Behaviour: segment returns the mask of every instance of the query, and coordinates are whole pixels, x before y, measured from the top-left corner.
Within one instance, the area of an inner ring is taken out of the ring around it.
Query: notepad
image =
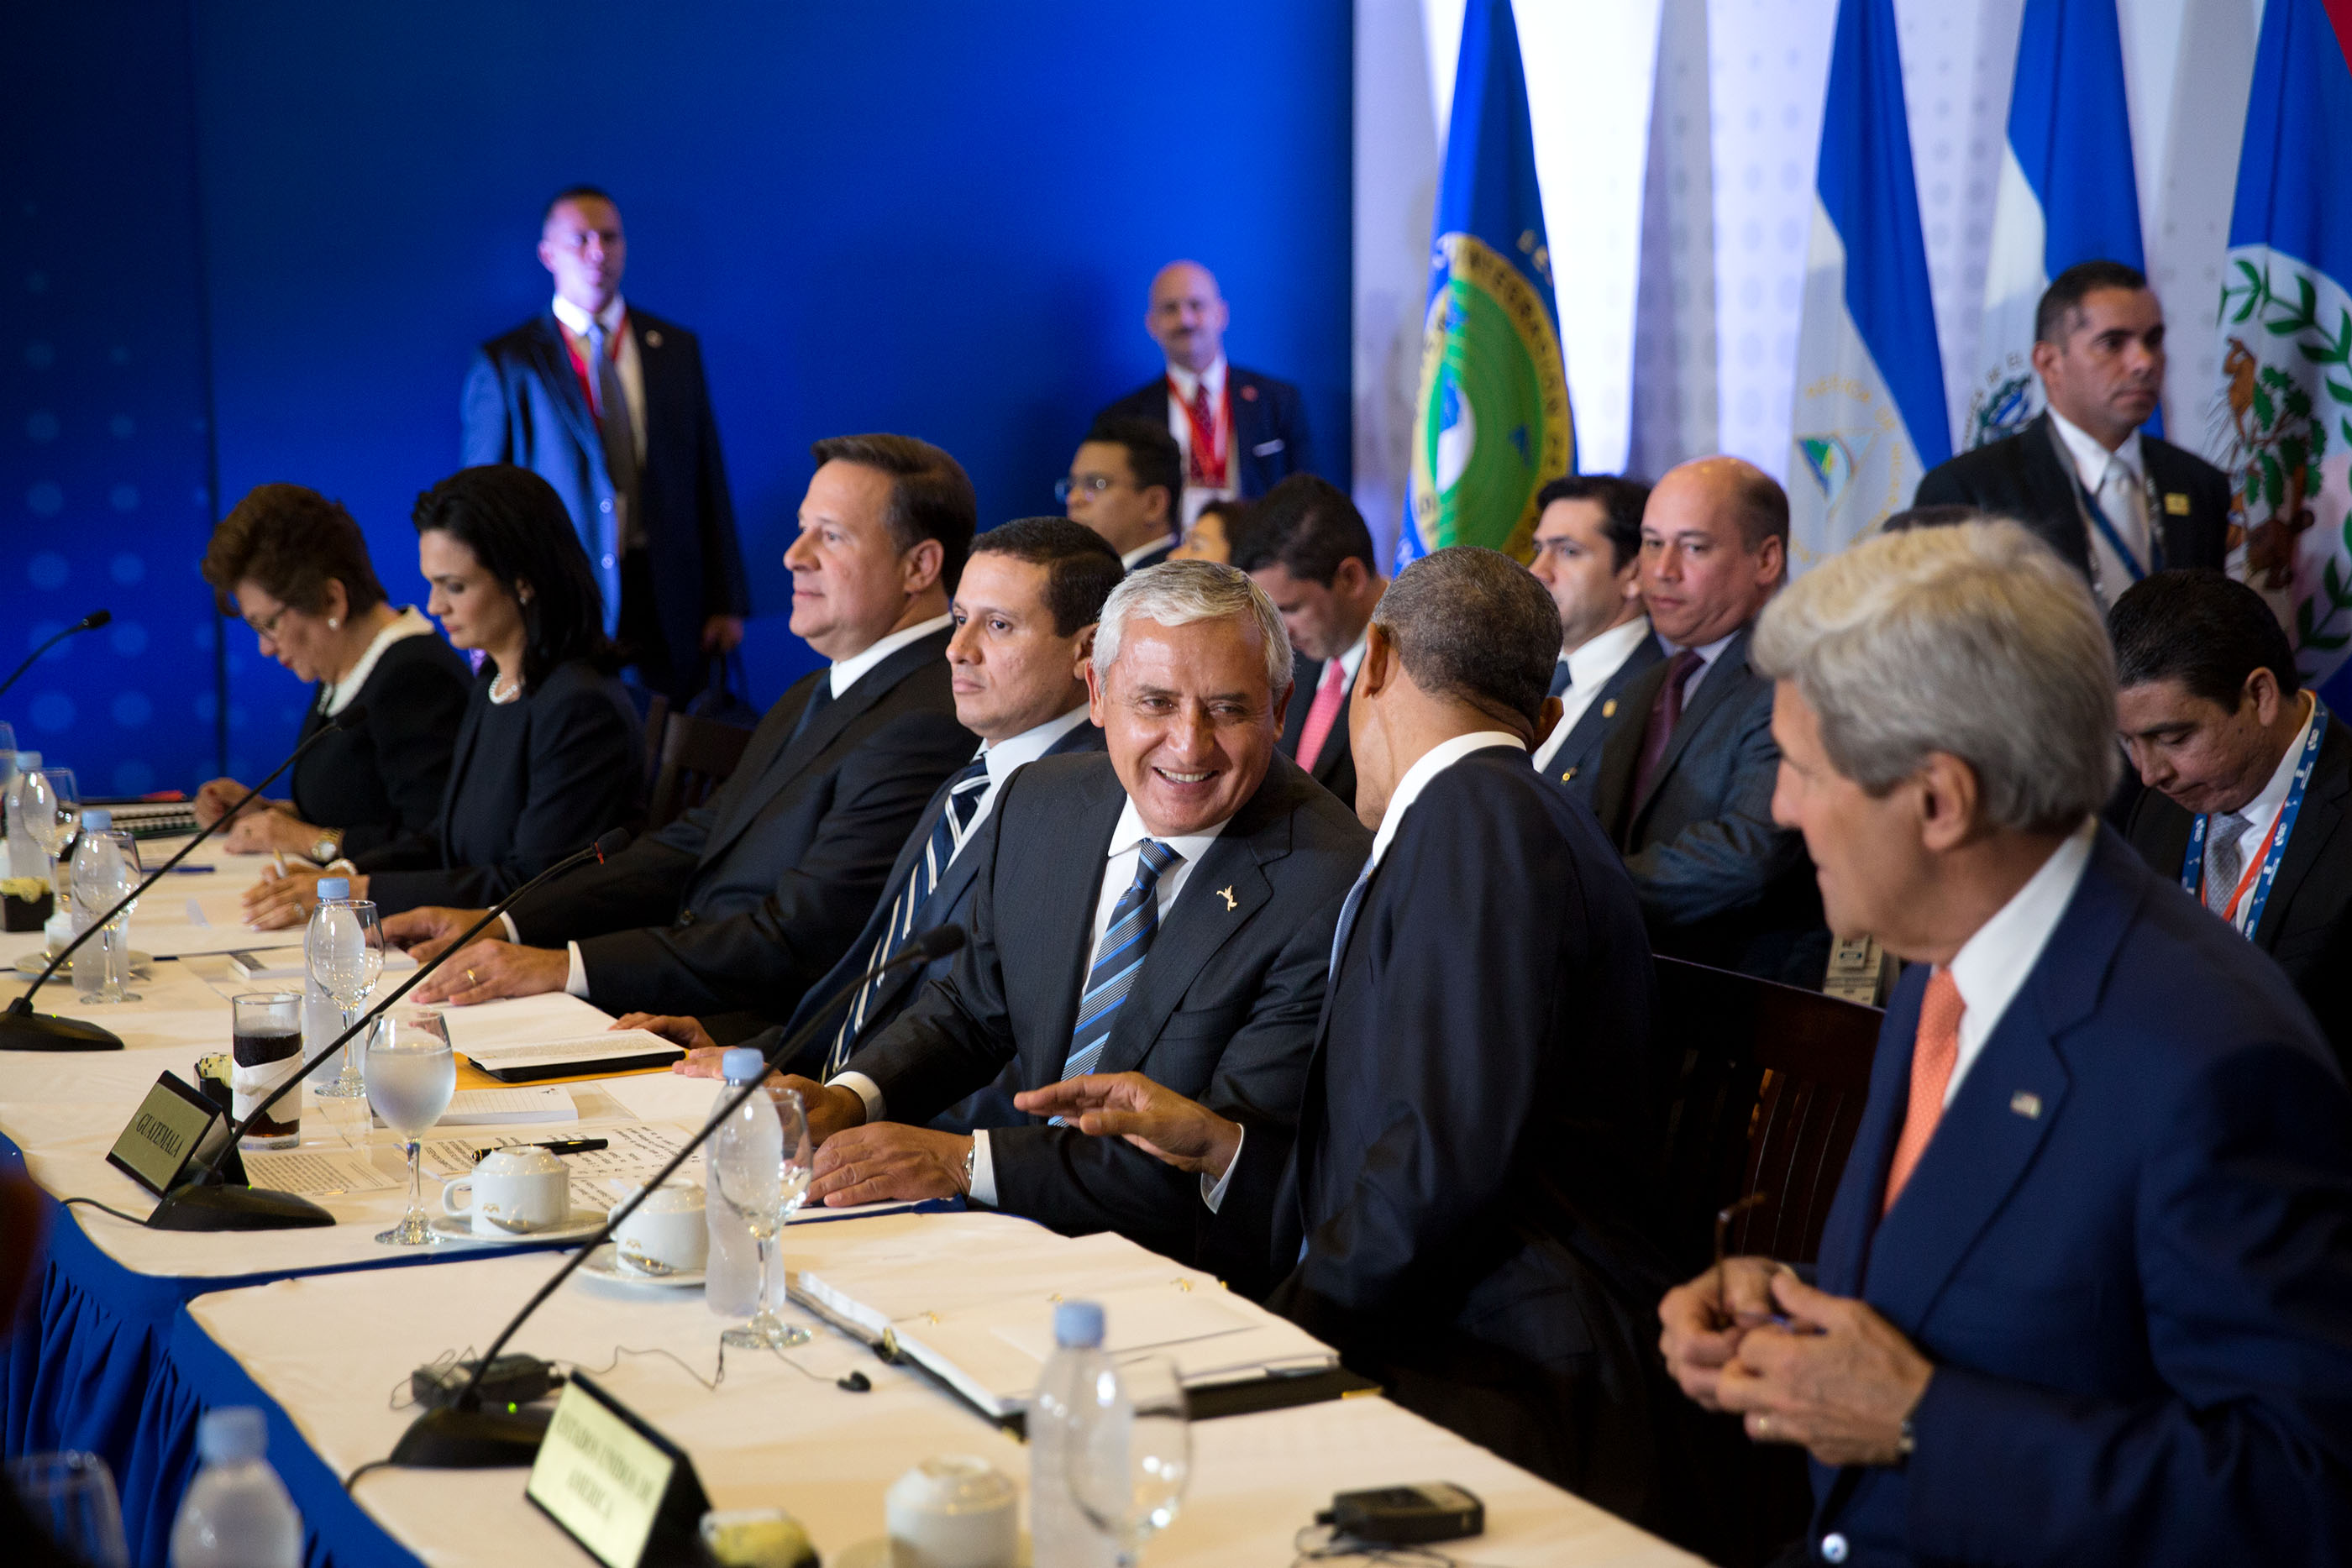
[[[667,1066],[686,1054],[680,1047],[649,1031],[631,1029],[569,1040],[474,1048],[464,1052],[483,1072],[508,1083],[523,1083],[543,1079],[596,1072],[614,1073]]]
[[[441,1126],[577,1122],[578,1110],[570,1093],[560,1087],[461,1091],[453,1094],[450,1105],[436,1124]]]

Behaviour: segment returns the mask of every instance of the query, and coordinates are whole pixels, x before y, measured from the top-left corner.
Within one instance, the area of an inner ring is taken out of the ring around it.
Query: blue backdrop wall
[[[0,705],[21,726],[55,692],[74,714],[38,738],[110,779],[134,754],[158,783],[191,783],[210,766],[204,605],[191,571],[211,514],[190,519],[205,454],[188,435],[212,402],[224,502],[265,480],[293,479],[342,498],[361,519],[394,598],[421,598],[408,506],[457,459],[457,394],[472,345],[544,307],[549,287],[533,256],[539,208],[552,189],[584,179],[614,191],[631,235],[626,294],[701,332],[758,610],[747,644],[755,702],[768,702],[814,657],[785,631],[790,580],[780,566],[816,437],[851,430],[898,429],[940,443],[971,470],[986,524],[1055,508],[1051,490],[1093,410],[1158,369],[1141,322],[1144,287],[1158,264],[1192,254],[1219,272],[1234,307],[1234,357],[1303,384],[1330,477],[1348,482],[1349,17],[1348,0],[1195,0],[1175,29],[1163,8],[1092,0],[829,5],[419,4],[352,8],[246,0],[194,5],[95,4],[37,39],[55,105],[110,136],[53,137],[11,157],[9,194],[37,183],[74,204],[15,272],[109,278],[108,309],[144,311],[159,346],[115,380],[170,406],[173,444],[131,514],[110,511],[105,473],[64,486],[68,506],[45,517],[27,499],[46,450],[6,430],[13,536],[0,587],[5,643],[125,592],[107,573],[116,536],[141,535],[148,575],[194,608],[147,644],[169,653],[144,679],[156,722],[126,727],[110,709],[131,667],[84,649],[44,667]],[[230,768],[256,771],[290,742],[306,694],[231,627],[225,658]],[[103,385],[75,382],[44,405],[93,453],[115,460]],[[77,100],[90,78],[138,98],[127,118]],[[66,585],[36,549],[68,517]],[[103,382],[107,345],[95,334],[86,373]]]

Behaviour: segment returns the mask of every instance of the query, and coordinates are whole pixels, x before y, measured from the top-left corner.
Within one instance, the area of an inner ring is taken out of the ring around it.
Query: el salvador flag
[[[1790,570],[1798,571],[1841,549],[1909,503],[1922,473],[1951,455],[1947,403],[1919,214],[1892,0],[1841,0],[1829,77],[1800,338],[1792,431]]]
[[[2044,401],[2031,362],[2036,307],[2051,280],[2069,266],[2102,258],[2141,268],[2145,264],[2116,0],[2026,0],[1995,207],[1975,385],[1963,441],[1971,447],[2015,434],[2041,412]],[[2148,422],[2151,434],[2161,434],[2161,411]]]
[[[2267,0],[2257,50],[2221,291],[2221,384],[2210,451],[2230,473],[2242,510],[2244,577],[2279,612],[2296,643],[2303,673],[2339,711],[2352,702],[2352,674],[2343,674],[2352,643],[2352,0]]]

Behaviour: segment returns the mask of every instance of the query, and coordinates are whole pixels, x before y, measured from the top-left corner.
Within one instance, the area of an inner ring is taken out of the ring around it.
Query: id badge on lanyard
[[[2257,855],[2245,870],[2222,911],[2223,917],[2249,939],[2259,930],[2261,918],[2303,801],[2331,715],[2315,693],[2313,713],[2287,794]],[[2183,889],[2202,903],[2203,869],[2210,816],[2201,814],[2195,817],[2181,873]]]

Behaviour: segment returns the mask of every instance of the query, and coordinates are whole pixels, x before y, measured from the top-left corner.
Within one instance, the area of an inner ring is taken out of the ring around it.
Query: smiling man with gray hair
[[[1108,754],[1043,758],[1011,776],[978,840],[967,945],[950,967],[824,1085],[798,1078],[820,1145],[811,1197],[834,1204],[962,1195],[1076,1235],[1113,1228],[1164,1253],[1189,1258],[1193,1229],[1189,1180],[1138,1150],[1036,1118],[959,1137],[922,1124],[1015,1063],[1025,1089],[1090,1071],[1140,1070],[1213,1106],[1287,1125],[1296,1120],[1339,906],[1371,841],[1340,803],[1275,749],[1292,655],[1277,612],[1246,575],[1222,564],[1185,560],[1127,577],[1105,603],[1087,675],[1091,716],[1103,728]]]
[[[1826,1224],[1815,1288],[1769,1259],[1736,1259],[1665,1297],[1662,1348],[1678,1382],[1703,1405],[1741,1413],[1752,1438],[1803,1445],[1816,1462],[1811,1560],[1833,1563],[2339,1562],[2352,1555],[2352,1099],[2312,1019],[2275,966],[2154,872],[2096,818],[2114,777],[2115,664],[2086,584],[2017,524],[1999,521],[1878,537],[1812,568],[1764,612],[1755,643],[1756,666],[1777,683],[1772,728],[1782,755],[1773,815],[1805,836],[1833,928],[1869,935],[1911,964],[1887,1009],[1862,1123]]]

